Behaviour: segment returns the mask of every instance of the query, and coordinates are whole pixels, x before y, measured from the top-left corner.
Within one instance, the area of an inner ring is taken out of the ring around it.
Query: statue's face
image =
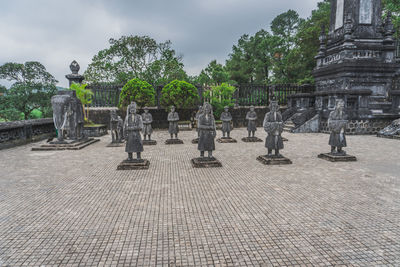
[[[200,112],[202,110],[202,106],[199,106],[198,109]]]
[[[136,108],[135,107],[131,107],[130,110],[130,114],[136,114]]]
[[[278,106],[275,102],[274,104],[271,104],[271,109],[274,113],[275,112],[278,110]]]
[[[175,107],[173,105],[171,108],[171,112],[175,112]]]
[[[204,110],[206,114],[210,114],[211,113],[211,109],[209,105],[208,105],[204,107]]]
[[[254,106],[250,107],[250,111],[252,111],[252,112],[256,109],[253,107]]]
[[[144,110],[146,114],[150,111],[147,109]]]
[[[337,109],[341,111],[344,110],[344,102],[343,101],[339,101],[337,104]]]
[[[224,110],[226,112],[228,112],[229,108],[227,107],[225,107]]]

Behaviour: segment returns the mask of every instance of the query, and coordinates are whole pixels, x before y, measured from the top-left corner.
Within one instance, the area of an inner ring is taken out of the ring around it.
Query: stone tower
[[[395,73],[400,69],[400,64],[396,63],[394,31],[391,19],[391,14],[387,14],[385,21],[382,20],[381,0],[331,0],[331,19],[328,36],[323,29],[321,33],[319,52],[317,56],[317,66],[314,71],[317,91],[322,92],[344,91],[348,90],[355,94],[358,90],[364,94],[370,92],[369,102],[368,104],[372,112],[385,113],[390,106],[388,99]]]

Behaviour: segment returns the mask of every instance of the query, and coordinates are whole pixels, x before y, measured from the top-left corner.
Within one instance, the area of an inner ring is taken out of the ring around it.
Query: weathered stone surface
[[[107,125],[97,125],[93,126],[84,126],[84,135],[87,137],[100,137],[108,134],[108,129]]]
[[[99,139],[89,138],[88,139],[76,140],[68,140],[64,141],[67,143],[55,143],[51,144],[51,143],[44,144],[38,147],[34,147],[33,146],[32,151],[42,151],[63,150],[80,150],[90,145],[99,141]]]
[[[241,139],[243,140],[241,141],[246,142],[262,142],[264,141],[257,137],[245,137]]]
[[[393,121],[391,124],[382,130],[376,135],[379,137],[395,139],[400,139],[400,119]]]
[[[111,143],[106,146],[107,147],[124,147],[125,145],[125,143],[123,142],[119,143]]]
[[[191,143],[192,141],[192,144],[198,144],[199,140],[199,138],[194,138],[196,139],[192,139]]]
[[[171,145],[180,144],[184,144],[183,140],[179,139],[167,139],[165,142],[166,145]]]
[[[222,167],[222,166],[221,162],[214,157],[210,158],[206,157],[198,157],[200,158],[195,158],[191,160],[192,166],[195,168],[211,168]]]
[[[285,165],[292,164],[292,161],[289,159],[282,156],[273,156],[264,155],[257,157],[258,158],[256,159],[265,165]]]
[[[217,141],[217,142],[222,143],[237,143],[237,140],[230,137],[229,138],[227,137],[220,137],[222,138],[218,138]]]
[[[335,162],[348,162],[357,161],[357,158],[354,156],[349,155],[345,154],[346,155],[341,155],[329,153],[323,153],[318,155],[318,158],[324,159],[328,161]]]
[[[143,144],[144,146],[153,145],[157,145],[157,141],[153,140],[143,140]]]
[[[117,170],[145,170],[149,169],[150,163],[149,161],[145,159],[139,160],[133,159],[135,160],[125,160],[120,163],[117,168]]]

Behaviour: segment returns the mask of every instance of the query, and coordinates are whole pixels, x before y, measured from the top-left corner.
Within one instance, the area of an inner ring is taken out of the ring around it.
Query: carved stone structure
[[[168,130],[171,137],[171,138],[165,141],[165,144],[169,145],[174,144],[183,144],[183,141],[179,139],[178,140],[179,126],[178,124],[179,120],[179,114],[175,111],[175,107],[173,106],[171,106],[171,110],[168,115],[169,128]],[[175,135],[175,139],[174,137]]]
[[[198,144],[199,138],[199,137],[198,120],[203,111],[203,107],[201,106],[199,106],[198,111],[196,113],[194,120],[195,120],[196,126],[197,138],[193,139],[192,142],[194,144]]]
[[[74,60],[70,65],[70,69],[72,73],[67,75],[66,76],[66,77],[69,81],[69,85],[70,87],[72,83],[76,83],[81,84],[84,79],[84,76],[79,74],[80,67],[78,63]]]
[[[237,143],[237,141],[231,137],[230,138],[230,133],[232,130],[232,116],[230,112],[229,111],[229,107],[227,106],[225,107],[224,108],[224,112],[221,113],[220,121],[221,120],[222,121],[222,125],[221,129],[223,134],[223,137],[219,138],[217,141],[220,143]]]
[[[382,130],[378,133],[378,137],[388,138],[392,139],[396,139],[400,140],[400,119],[398,119],[394,121],[388,126],[384,129]]]
[[[320,154],[319,157],[333,162],[338,161],[356,161],[356,158],[347,154],[342,148],[347,146],[346,137],[346,128],[348,121],[348,117],[344,109],[344,100],[336,100],[335,110],[330,113],[328,123],[331,132],[329,142],[330,147],[331,146],[331,153]]]
[[[123,145],[123,138],[124,140],[123,133],[123,129],[124,123],[121,117],[117,115],[117,113],[115,109],[110,111],[110,128],[112,139],[112,143],[106,146],[111,147],[118,147]]]
[[[256,137],[255,138],[255,133],[257,130],[256,126],[257,114],[256,114],[254,106],[252,106],[251,105],[250,110],[246,115],[246,119],[248,122],[247,129],[248,133],[248,137],[242,138],[242,141],[247,142],[262,142],[262,140]]]
[[[261,162],[266,165],[273,165],[292,164],[291,160],[286,158],[280,154],[280,150],[284,148],[283,141],[281,135],[283,131],[283,127],[284,125],[281,114],[279,111],[279,106],[277,101],[271,101],[270,106],[270,111],[265,116],[263,124],[264,129],[268,134],[266,139],[265,146],[268,150],[268,155],[259,156],[257,159]],[[272,153],[274,149],[274,154]]]
[[[151,135],[153,132],[152,126],[153,118],[149,111],[148,107],[145,107],[144,109],[144,113],[142,114],[143,124],[143,130],[142,132],[144,136],[143,145],[156,145],[157,143],[156,141],[151,139]],[[149,136],[148,137],[148,138],[145,137]]]
[[[200,115],[198,119],[199,140],[198,145],[198,149],[200,152],[200,158],[196,158],[192,160],[192,165],[197,168],[212,167],[222,167],[222,164],[213,156],[211,152],[215,150],[215,144],[214,140],[216,136],[216,129],[215,120],[212,112],[212,108],[210,104],[206,102],[203,106],[203,111]],[[208,153],[208,157],[205,157],[205,151],[209,152]]]
[[[143,123],[142,116],[137,113],[137,108],[136,103],[131,103],[127,109],[127,113],[124,124],[124,134],[126,141],[126,146],[125,150],[128,154],[128,158],[121,163],[117,168],[117,170],[129,170],[144,169],[148,169],[150,162],[147,160],[142,159],[141,154],[144,150],[140,131],[141,132],[143,129]],[[136,159],[133,159],[133,153],[136,153]]]

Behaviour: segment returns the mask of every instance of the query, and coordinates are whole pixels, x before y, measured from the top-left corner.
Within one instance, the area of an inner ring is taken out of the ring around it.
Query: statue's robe
[[[153,131],[151,123],[153,122],[153,119],[151,114],[149,113],[143,113],[142,116],[143,121],[143,125],[144,125],[142,133],[145,135],[151,135]]]
[[[222,112],[220,119],[222,122],[222,132],[225,133],[229,133],[232,131],[231,120],[232,122],[232,117],[230,113],[231,112]]]
[[[171,112],[168,114],[169,128],[169,134],[178,134],[179,130],[178,126],[179,116],[177,112]]]
[[[282,116],[280,112],[270,112],[265,115],[265,117],[263,123],[264,130],[268,133],[268,135],[266,139],[265,146],[268,149],[282,149],[284,148],[283,141],[281,135],[283,131],[283,123]]]
[[[199,121],[199,135],[198,150],[201,151],[211,151],[215,150],[215,144],[214,140],[216,136],[216,129],[214,116],[211,114],[202,114],[199,118],[198,123]]]
[[[247,129],[249,131],[255,131],[257,130],[256,125],[257,115],[255,111],[249,111],[246,116],[246,120],[248,120],[248,124]]]
[[[143,128],[143,123],[142,118],[143,117],[138,114],[128,114],[127,118],[125,120],[124,127],[124,131],[126,139],[126,145],[125,152],[130,153],[144,152],[143,145],[142,140],[140,132]]]
[[[347,116],[344,111],[342,112],[337,111],[339,110],[335,110],[330,113],[328,121],[328,127],[330,128],[331,132],[330,136],[329,143],[330,146],[342,148],[347,146],[345,131],[348,120],[347,121]]]

